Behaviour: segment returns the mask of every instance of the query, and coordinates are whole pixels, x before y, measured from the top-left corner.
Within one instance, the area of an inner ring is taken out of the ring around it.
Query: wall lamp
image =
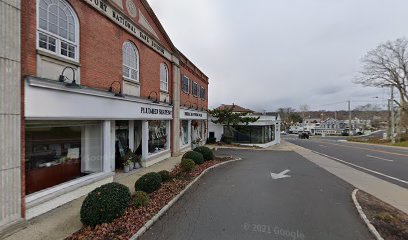
[[[114,96],[119,97],[125,98],[123,97],[125,97],[122,92],[122,84],[118,81],[113,81],[110,86],[108,91],[113,93],[115,94],[114,95]],[[114,83],[118,83],[120,87],[119,93],[114,93],[114,92],[113,89],[113,84],[116,84]]]
[[[69,66],[66,66],[63,70],[60,76],[59,75],[59,79],[58,81],[62,83],[66,82],[65,81],[65,79],[66,79],[70,80],[64,75],[65,70],[67,69],[71,69],[73,74],[73,79],[71,83],[66,83],[65,86],[70,87],[80,87],[76,82],[75,75],[76,77],[75,73],[75,69]]]
[[[158,98],[158,93],[155,91],[151,91],[148,97],[148,99],[152,100],[150,99],[152,99],[151,95],[153,94],[151,93],[155,93],[155,101],[154,99],[153,103],[159,103]]]
[[[198,106],[196,103],[193,103],[192,106],[194,107],[195,104],[196,106],[195,110],[196,109],[197,111],[199,107]]]
[[[171,106],[173,106],[173,104],[170,98],[168,104]],[[167,103],[167,98],[165,98],[163,102],[166,103]]]

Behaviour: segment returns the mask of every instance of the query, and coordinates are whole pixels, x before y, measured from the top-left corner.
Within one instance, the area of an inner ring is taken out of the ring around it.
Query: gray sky
[[[211,108],[223,103],[234,103],[257,110],[273,111],[280,107],[298,107],[303,104],[307,104],[313,109],[346,109],[346,100],[350,99],[353,107],[370,102],[385,105],[384,100],[377,100],[372,97],[387,98],[389,91],[384,89],[366,88],[353,84],[352,80],[359,70],[361,57],[369,50],[385,41],[407,36],[408,31],[407,0],[229,0],[148,0],[175,45],[210,78],[209,100]]]

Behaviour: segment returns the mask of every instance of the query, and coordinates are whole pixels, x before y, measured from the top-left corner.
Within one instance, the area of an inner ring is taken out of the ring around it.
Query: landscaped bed
[[[371,223],[385,240],[408,240],[408,215],[401,211],[360,190],[357,193],[357,199],[363,210],[363,211]]]
[[[128,239],[136,233],[137,233],[140,228],[156,214],[186,187],[191,182],[205,170],[224,161],[232,160],[232,157],[218,157],[213,160],[209,160],[199,165],[197,165],[190,171],[185,171],[181,169],[180,165],[175,167],[170,174],[172,178],[167,181],[162,183],[159,189],[149,194],[150,201],[144,206],[138,208],[133,204],[134,196],[132,196],[132,200],[122,216],[109,223],[105,223],[97,225],[93,228],[89,226],[82,229],[75,233],[67,239]]]

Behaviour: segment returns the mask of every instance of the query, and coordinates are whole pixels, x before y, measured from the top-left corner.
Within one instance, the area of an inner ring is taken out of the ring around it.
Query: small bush
[[[133,201],[134,205],[137,208],[142,207],[147,205],[150,200],[150,199],[147,193],[142,191],[138,191],[135,193],[134,202]]]
[[[128,206],[131,196],[129,189],[125,186],[121,184],[117,183],[109,183],[97,188],[88,194],[83,203],[80,210],[80,215],[81,221],[84,225],[93,227],[99,224],[105,223],[109,223],[123,214]]]
[[[204,163],[204,158],[202,154],[198,152],[193,151],[189,151],[185,153],[182,158],[184,159],[185,158],[193,160],[196,164],[200,164]]]
[[[205,161],[213,160],[215,159],[215,155],[213,151],[209,148],[204,146],[201,146],[196,148],[195,147],[194,151],[197,152],[201,153],[203,156]]]
[[[160,175],[163,183],[164,182],[165,182],[171,179],[172,178],[169,171],[163,170],[157,173],[161,174]]]
[[[147,193],[151,193],[157,190],[161,187],[162,180],[160,174],[153,172],[149,173],[148,173],[139,178],[135,183],[135,190],[138,191],[143,191]]]
[[[209,144],[215,144],[216,142],[216,138],[214,137],[211,137],[207,138],[207,139],[206,143]]]
[[[194,161],[193,160],[184,158],[184,159],[181,160],[180,167],[181,168],[183,172],[190,172],[194,169],[196,165]]]

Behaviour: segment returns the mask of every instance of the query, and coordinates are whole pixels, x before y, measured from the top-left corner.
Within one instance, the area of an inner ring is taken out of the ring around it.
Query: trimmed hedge
[[[184,158],[193,160],[195,163],[199,165],[200,164],[204,163],[204,158],[202,154],[198,152],[194,151],[189,151],[185,153],[182,158],[184,159]]]
[[[215,155],[213,151],[209,148],[204,146],[200,146],[196,148],[195,147],[194,151],[197,152],[201,153],[203,156],[205,161],[213,160],[215,159]]]
[[[138,191],[143,191],[147,193],[151,193],[157,190],[161,187],[162,180],[160,174],[159,174],[155,172],[151,172],[149,173],[148,173],[139,178],[135,183],[135,190]]]
[[[123,214],[128,206],[129,202],[131,199],[131,195],[128,187],[118,183],[109,183],[97,188],[88,194],[81,206],[80,213],[80,217],[81,221],[84,225],[93,227],[99,224],[105,223],[109,223]]]
[[[133,202],[135,207],[137,208],[145,206],[149,203],[150,199],[147,193],[142,191],[137,191],[135,194],[134,202]]]
[[[160,175],[163,183],[164,182],[168,181],[172,178],[169,171],[163,170],[158,172]]]
[[[194,161],[193,160],[184,158],[184,159],[181,160],[180,167],[181,168],[183,172],[190,172],[194,169],[196,165]]]

